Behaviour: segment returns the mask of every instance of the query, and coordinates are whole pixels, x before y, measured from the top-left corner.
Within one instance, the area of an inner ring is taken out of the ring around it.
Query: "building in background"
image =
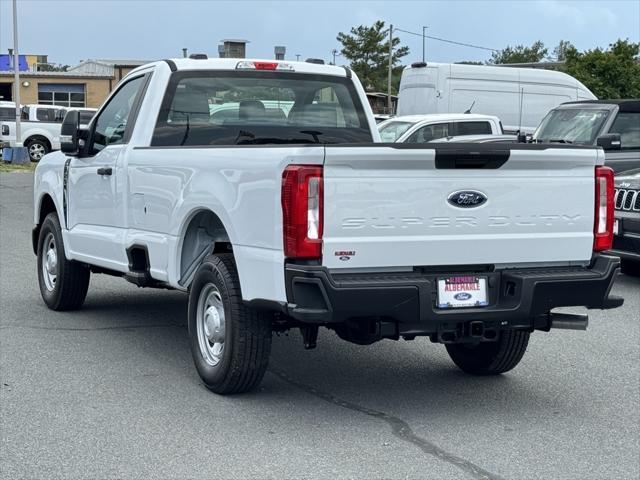
[[[81,75],[70,72],[32,72],[28,71],[20,73],[20,96],[22,104],[42,104],[78,107],[89,107],[98,108],[109,94],[114,84],[112,77],[100,75]],[[13,101],[13,86],[14,76],[13,72],[0,72],[0,101]]]
[[[49,66],[47,55],[39,55],[26,54],[18,56],[19,60],[19,72],[25,72],[29,71],[33,72],[47,69]],[[0,72],[14,72],[13,63],[14,61],[12,49],[9,49],[7,54],[0,54]]]
[[[276,61],[277,60],[285,60],[286,48],[285,46],[275,46],[274,51]]]
[[[133,69],[150,62],[141,60],[107,60],[103,59],[82,61],[79,65],[70,68],[66,71],[41,71],[29,68],[23,68],[22,56],[20,56],[20,96],[22,104],[43,104],[76,107],[85,107],[96,108],[100,106],[122,78]],[[7,70],[3,68],[3,57],[0,55],[0,101],[12,101],[14,76],[13,69],[13,62],[9,63]],[[26,66],[37,65],[42,60],[47,61],[47,56],[33,56],[25,55]],[[35,63],[29,64],[31,57],[37,57]]]
[[[397,102],[398,98],[396,95],[392,95],[391,98],[392,106],[391,111],[389,111],[388,104],[388,97],[387,93],[383,92],[366,92],[367,98],[374,114],[394,114],[397,108]]]
[[[151,62],[151,60],[130,60],[122,59],[118,60],[110,59],[91,59],[82,61],[76,66],[68,68],[68,72],[72,72],[76,74],[85,75],[83,74],[106,76],[112,77],[114,82],[117,83],[132,70],[138,67]]]
[[[218,53],[220,58],[246,58],[246,45],[250,41],[241,39],[222,39],[223,44],[218,46]]]

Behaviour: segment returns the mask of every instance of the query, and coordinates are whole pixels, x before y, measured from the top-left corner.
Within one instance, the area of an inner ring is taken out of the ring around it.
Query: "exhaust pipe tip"
[[[586,330],[588,326],[588,315],[586,314],[551,313],[550,314],[550,328],[574,330]]]

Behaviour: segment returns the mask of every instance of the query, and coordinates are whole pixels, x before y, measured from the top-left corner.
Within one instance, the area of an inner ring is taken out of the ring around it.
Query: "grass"
[[[31,162],[21,165],[14,165],[10,163],[3,162],[0,158],[0,173],[23,172],[33,172],[37,165],[37,163]]]

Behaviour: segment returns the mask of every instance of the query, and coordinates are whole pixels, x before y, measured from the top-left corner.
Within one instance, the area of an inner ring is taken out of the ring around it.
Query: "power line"
[[[451,44],[484,50],[494,52],[498,52],[499,50],[487,47],[472,44],[450,40],[438,37],[428,35],[424,35],[425,38],[427,38]],[[413,32],[405,30],[395,27],[394,30],[409,34],[415,35],[416,36],[423,37],[422,33]]]

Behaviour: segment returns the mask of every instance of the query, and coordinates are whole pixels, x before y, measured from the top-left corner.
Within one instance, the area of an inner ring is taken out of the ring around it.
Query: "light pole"
[[[393,26],[391,23],[389,30],[389,49],[388,72],[388,77],[387,92],[388,96],[387,101],[387,114],[392,114],[391,83],[392,85],[392,69],[393,61],[392,57],[393,49]]]
[[[296,58],[296,61],[299,61],[299,59],[301,55],[302,54],[295,54]]]
[[[17,0],[13,0],[13,26],[14,72],[14,100],[15,104],[16,136],[15,147],[22,147],[21,136],[21,129],[20,90],[19,63],[17,21]]]
[[[338,51],[338,50],[334,48],[331,52],[333,56],[333,65],[336,65],[336,56],[341,56],[340,52],[339,54]]]
[[[422,29],[422,62],[425,63],[425,53],[426,47],[425,49],[426,40],[426,36],[425,32],[428,27],[427,26],[423,26]]]

